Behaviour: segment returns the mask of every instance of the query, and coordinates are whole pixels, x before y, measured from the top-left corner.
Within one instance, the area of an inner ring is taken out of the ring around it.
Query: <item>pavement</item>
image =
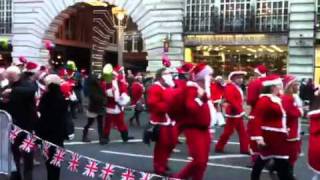
[[[93,141],[90,143],[85,143],[81,142],[82,128],[87,121],[85,116],[81,114],[78,115],[79,118],[74,120],[76,128],[76,135],[74,140],[65,142],[65,148],[83,155],[96,159],[100,161],[134,169],[138,171],[152,172],[153,149],[153,145],[149,146],[142,143],[142,134],[144,126],[148,120],[148,113],[142,113],[141,120],[142,127],[132,126],[129,127],[129,134],[135,136],[134,140],[124,144],[121,140],[120,134],[115,130],[111,131],[110,143],[106,145],[99,145],[97,139],[98,139],[96,127],[96,122],[91,128],[89,132],[89,136]],[[249,168],[250,162],[250,157],[239,153],[239,145],[237,136],[235,133],[226,145],[224,153],[214,153],[214,145],[222,130],[220,127],[216,132],[214,140],[211,145],[211,151],[205,178],[207,180],[249,180],[250,176],[251,168]],[[303,140],[303,152],[297,163],[295,170],[295,175],[298,180],[310,180],[312,176],[312,172],[308,168],[306,163],[307,159],[308,125],[303,123],[303,128],[306,133],[302,138]],[[185,143],[177,145],[177,146],[170,159],[169,165],[172,172],[177,172],[190,161]],[[61,180],[77,180],[100,179],[102,178],[90,178],[82,175],[86,161],[82,160],[78,173],[73,173],[67,170],[68,162],[62,162],[61,175]],[[34,168],[34,180],[46,180],[46,172],[43,159],[39,154],[37,159],[42,163]],[[266,180],[270,179],[270,174],[265,170],[261,176],[261,180]],[[121,179],[119,173],[124,172],[119,170],[113,177],[112,179]],[[133,111],[126,111],[126,120],[132,115]],[[179,139],[184,142],[184,136]]]

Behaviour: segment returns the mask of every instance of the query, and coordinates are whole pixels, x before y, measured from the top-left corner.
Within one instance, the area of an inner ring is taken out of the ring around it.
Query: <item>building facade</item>
[[[301,77],[320,78],[320,51],[318,47],[318,41],[320,37],[318,20],[319,14],[319,0],[142,0],[138,1],[132,0],[104,0],[109,4],[121,7],[127,10],[128,14],[137,25],[137,28],[141,35],[148,62],[148,70],[153,71],[162,66],[161,61],[163,53],[163,40],[169,37],[170,43],[169,56],[175,66],[180,65],[183,59],[194,61],[206,60],[215,67],[215,69],[227,72],[237,68],[249,70],[259,63],[266,63],[273,72],[295,74]],[[1,0],[0,5],[0,57],[8,57],[8,51],[14,62],[20,55],[44,64],[48,62],[48,52],[44,49],[43,41],[52,38],[54,33],[58,31],[60,25],[73,11],[71,7],[88,0],[59,0],[55,1],[47,0],[38,1],[30,0]],[[135,53],[140,42],[135,34],[127,34],[125,38],[125,46],[129,53]],[[8,43],[2,43],[8,40]]]
[[[283,74],[287,72],[302,77],[315,77],[315,66],[314,42],[316,29],[314,23],[316,19],[315,14],[316,1],[311,0],[186,0],[185,4],[184,33],[187,59],[198,61],[207,60],[220,73],[240,69],[251,71],[257,64],[264,63],[270,68],[272,72]]]

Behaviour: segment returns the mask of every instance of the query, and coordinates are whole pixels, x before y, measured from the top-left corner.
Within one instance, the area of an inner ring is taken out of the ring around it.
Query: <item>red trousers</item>
[[[247,132],[245,129],[244,123],[242,118],[227,118],[225,128],[224,126],[224,130],[218,142],[215,147],[215,150],[218,151],[223,151],[224,147],[232,134],[233,134],[233,131],[236,130],[239,136],[240,145],[240,149],[241,153],[248,153],[249,151],[249,141]]]
[[[109,136],[111,129],[112,125],[115,125],[119,132],[128,132],[128,128],[126,124],[125,125],[124,113],[122,112],[119,114],[106,114],[105,120],[104,133],[105,137],[109,137]]]
[[[290,147],[289,150],[290,148],[289,153],[289,161],[290,165],[294,167],[296,162],[298,159],[301,152],[301,141],[292,141],[294,142],[290,142],[288,143]]]
[[[154,169],[157,174],[164,174],[167,170],[167,168],[168,160],[172,152],[172,151],[176,145],[177,144],[178,134],[177,130],[175,126],[161,126],[158,140],[155,144],[154,153],[154,157],[153,161]]]
[[[200,180],[204,179],[204,176],[207,165],[208,159],[209,157],[211,140],[209,130],[203,130],[195,128],[187,128],[183,130],[186,137],[186,142],[188,146],[189,154],[193,159],[190,163],[188,163],[176,176],[175,174],[175,178],[182,179],[186,179],[190,178],[193,180]]]

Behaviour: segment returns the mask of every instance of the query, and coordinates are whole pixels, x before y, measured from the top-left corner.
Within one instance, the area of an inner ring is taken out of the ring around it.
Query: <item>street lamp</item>
[[[113,18],[113,22],[114,26],[117,31],[117,35],[118,51],[118,64],[119,66],[123,66],[123,60],[124,42],[124,31],[127,26],[128,19],[127,12],[127,11],[119,7],[113,7],[112,10]]]

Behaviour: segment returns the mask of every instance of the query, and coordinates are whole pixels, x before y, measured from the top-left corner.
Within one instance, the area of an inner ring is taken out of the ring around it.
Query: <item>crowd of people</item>
[[[241,71],[234,71],[229,74],[226,81],[220,76],[214,74],[214,70],[208,65],[204,63],[192,64],[188,62],[177,68],[164,67],[158,70],[151,84],[145,86],[141,72],[134,75],[130,72],[126,75],[123,67],[106,64],[103,68],[102,74],[88,74],[84,71],[78,72],[75,62],[68,61],[65,67],[57,70],[40,65],[20,58],[20,62],[4,69],[0,69],[0,91],[1,95],[0,108],[6,110],[11,114],[14,124],[25,130],[35,133],[40,137],[57,145],[63,147],[63,141],[74,139],[74,128],[73,119],[77,117],[77,111],[82,112],[82,90],[89,101],[85,113],[88,119],[82,134],[82,141],[90,142],[88,131],[93,122],[97,121],[99,140],[100,145],[109,144],[111,127],[116,127],[123,142],[127,142],[135,137],[129,136],[129,128],[125,119],[125,108],[130,107],[135,110],[129,122],[132,126],[135,120],[137,126],[141,126],[140,115],[145,109],[149,114],[149,123],[143,134],[143,139],[145,143],[155,142],[153,164],[154,172],[161,175],[182,179],[203,180],[211,148],[211,143],[214,136],[214,127],[218,126],[224,128],[213,151],[221,154],[235,129],[239,135],[240,147],[240,153],[251,155],[252,165],[251,180],[258,180],[263,169],[268,164],[281,180],[294,180],[294,167],[301,151],[301,133],[300,120],[304,113],[303,108],[305,104],[311,105],[307,116],[310,120],[309,157],[309,165],[315,172],[313,180],[317,180],[320,169],[320,147],[317,142],[320,137],[320,94],[318,89],[313,88],[311,99],[303,99],[299,93],[303,87],[299,87],[298,79],[292,75],[279,76],[268,72],[267,68],[263,65],[259,65],[254,71],[255,76],[248,83],[245,93],[242,88],[247,72]],[[32,180],[33,163],[34,159],[33,154],[20,151],[18,146],[25,137],[21,134],[12,146],[12,150],[17,171],[12,173],[12,179],[23,179]],[[189,154],[192,160],[178,172],[172,173],[168,165],[168,159],[178,143],[178,139],[181,135],[185,136]],[[49,158],[46,162],[48,180],[59,180],[60,169],[49,163],[53,157],[54,149],[50,149]],[[23,162],[23,172],[20,168],[22,160]]]

